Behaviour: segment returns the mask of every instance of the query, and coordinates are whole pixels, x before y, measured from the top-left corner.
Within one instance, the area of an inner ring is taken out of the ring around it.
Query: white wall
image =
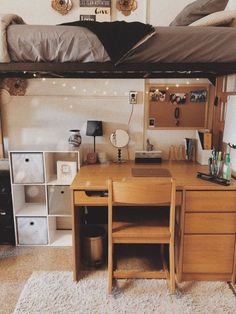
[[[37,79],[28,81],[28,86],[26,96],[13,96],[10,100],[2,103],[3,125],[4,138],[8,140],[11,149],[20,145],[28,146],[37,145],[41,146],[44,145],[63,147],[67,144],[70,129],[80,129],[85,153],[93,147],[93,138],[85,136],[87,120],[102,120],[104,124],[104,136],[96,138],[96,144],[97,151],[105,151],[109,154],[110,158],[114,159],[117,153],[110,143],[109,138],[110,134],[117,128],[126,129],[130,135],[129,152],[131,159],[134,155],[134,151],[142,149],[143,143],[143,117],[144,113],[143,98],[143,80],[109,80],[105,79],[97,80],[50,79],[42,80]],[[129,104],[129,90],[138,91],[138,103],[133,106]],[[125,149],[125,157],[128,158],[128,153]],[[131,115],[130,125],[128,124]]]
[[[236,1],[234,0],[229,0],[228,4],[226,8],[226,10],[236,10]]]

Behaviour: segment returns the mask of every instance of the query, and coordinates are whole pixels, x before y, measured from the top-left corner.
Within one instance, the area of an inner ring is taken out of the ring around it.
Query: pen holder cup
[[[222,176],[222,172],[223,162],[221,161],[215,160],[211,158],[208,159],[209,173],[210,175],[217,178],[221,178]]]

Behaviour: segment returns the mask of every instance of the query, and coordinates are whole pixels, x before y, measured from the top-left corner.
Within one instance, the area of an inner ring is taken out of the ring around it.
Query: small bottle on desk
[[[231,169],[230,154],[228,153],[226,153],[224,161],[222,173],[223,179],[230,180],[231,178]]]

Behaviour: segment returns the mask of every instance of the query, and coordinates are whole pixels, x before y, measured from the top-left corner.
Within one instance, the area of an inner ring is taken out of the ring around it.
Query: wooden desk
[[[80,258],[80,208],[84,206],[107,206],[107,197],[91,196],[86,195],[86,191],[107,191],[107,182],[108,178],[115,180],[125,180],[132,177],[131,170],[132,167],[143,168],[168,168],[172,175],[176,181],[177,199],[176,218],[176,260],[178,281],[187,280],[214,280],[235,281],[236,239],[236,183],[234,180],[231,185],[227,187],[196,178],[196,171],[207,172],[207,167],[193,163],[183,162],[164,162],[159,165],[143,165],[131,163],[122,164],[88,165],[82,167],[71,185],[72,192],[73,224],[74,280],[79,280]]]

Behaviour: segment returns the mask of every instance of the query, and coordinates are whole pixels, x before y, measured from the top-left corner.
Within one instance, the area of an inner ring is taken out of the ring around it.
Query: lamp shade
[[[228,99],[227,105],[226,108],[225,125],[224,129],[223,142],[228,143],[232,145],[236,145],[236,133],[235,129],[236,121],[236,96],[230,96]]]
[[[102,121],[87,121],[87,125],[86,134],[88,136],[95,136],[93,137],[99,136],[103,136],[103,132]]]

